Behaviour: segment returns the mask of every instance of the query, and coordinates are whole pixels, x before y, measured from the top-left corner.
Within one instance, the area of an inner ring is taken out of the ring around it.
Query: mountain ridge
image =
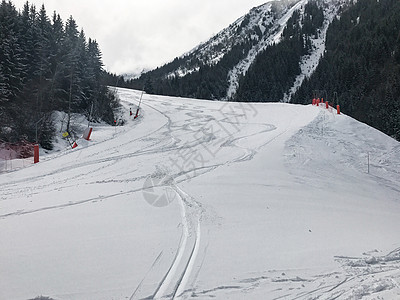
[[[292,16],[294,12],[299,10],[303,16],[305,6],[309,3],[316,3],[323,8],[327,15],[324,27],[324,32],[339,8],[345,1],[322,1],[300,0],[291,0],[289,1],[270,1],[253,8],[245,15],[241,17],[209,39],[188,52],[161,67],[143,74],[140,78],[133,80],[134,87],[147,86],[149,92],[159,93],[168,95],[183,96],[224,100],[233,100],[239,85],[240,78],[244,76],[259,54],[270,46],[280,42],[288,21]],[[209,93],[208,97],[203,97],[197,93],[192,93],[172,91],[165,91],[165,89],[157,89],[152,92],[153,85],[160,86],[164,80],[174,81],[182,79],[194,73],[200,73],[202,68],[214,68],[219,64],[224,64],[221,68],[224,72],[221,82],[223,86],[217,93]],[[282,93],[282,97],[277,100],[288,102],[289,98]],[[300,85],[305,76],[298,80],[294,86]],[[288,95],[294,93],[294,89],[284,92]],[[221,61],[224,59],[229,60],[228,64]],[[322,36],[323,44],[326,36]],[[304,73],[309,76],[310,71]]]

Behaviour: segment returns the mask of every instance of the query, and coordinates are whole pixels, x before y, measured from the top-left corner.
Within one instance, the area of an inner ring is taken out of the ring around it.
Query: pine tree
[[[22,53],[20,43],[17,36],[18,28],[18,15],[13,5],[9,2],[2,0],[0,7],[0,61],[2,73],[2,80],[1,84],[2,88],[2,92],[1,97],[3,102],[15,101],[18,94],[22,89],[23,85],[23,74],[24,64],[22,60]]]
[[[62,103],[65,96],[65,91],[62,84],[63,68],[62,64],[63,54],[64,25],[59,14],[54,13],[52,19],[51,29],[49,43],[49,47],[50,52],[49,59],[50,74],[50,79],[49,104],[52,110],[56,109],[60,109],[63,107]]]

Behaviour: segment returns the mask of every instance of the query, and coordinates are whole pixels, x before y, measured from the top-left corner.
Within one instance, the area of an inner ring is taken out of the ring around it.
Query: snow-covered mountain
[[[291,86],[279,100],[288,102],[291,96],[306,77],[310,76],[317,66],[319,58],[323,55],[327,28],[335,15],[346,0],[285,0],[283,1],[271,1],[250,10],[250,12],[237,20],[204,43],[166,65],[152,72],[148,72],[144,78],[150,78],[154,81],[166,79],[183,78],[190,74],[198,73],[202,67],[216,67],[220,63],[224,73],[222,80],[226,86],[223,96],[217,95],[217,99],[232,99],[235,95],[239,85],[239,78],[245,75],[249,68],[255,61],[258,55],[271,45],[280,43],[289,19],[293,16],[294,12],[300,14],[299,23],[304,22],[305,7],[310,2],[314,3],[323,10],[324,22],[315,34],[307,37],[311,41],[312,48],[297,61],[302,71],[296,77]],[[219,73],[217,69],[214,73]]]
[[[202,44],[184,56],[189,61],[197,61],[198,65],[189,69],[182,66],[168,75],[171,76],[183,76],[187,74],[198,70],[200,64],[206,64],[213,65],[218,63],[234,46],[251,41],[252,46],[247,51],[246,55],[235,65],[230,70],[228,76],[229,87],[227,93],[227,98],[231,98],[235,93],[239,83],[239,77],[245,73],[254,61],[257,55],[267,47],[273,43],[279,43],[282,33],[287,21],[292,15],[294,10],[304,10],[304,5],[309,0],[289,0],[287,1],[271,1],[252,9],[249,13],[242,17],[210,39],[207,43]]]

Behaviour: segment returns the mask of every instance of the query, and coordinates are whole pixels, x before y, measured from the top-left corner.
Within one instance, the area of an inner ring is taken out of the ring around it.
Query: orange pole
[[[34,163],[38,163],[39,161],[39,145],[34,145]]]
[[[326,103],[326,109],[330,108],[329,107],[329,105],[327,101]]]
[[[337,114],[340,114],[340,107],[341,106],[337,105]]]

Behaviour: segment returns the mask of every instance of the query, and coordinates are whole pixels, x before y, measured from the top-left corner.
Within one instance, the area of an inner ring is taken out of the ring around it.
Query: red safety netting
[[[22,141],[15,143],[11,143],[5,142],[0,140],[0,159],[21,159],[26,158],[33,157],[34,152],[34,143],[31,143],[26,141]]]

